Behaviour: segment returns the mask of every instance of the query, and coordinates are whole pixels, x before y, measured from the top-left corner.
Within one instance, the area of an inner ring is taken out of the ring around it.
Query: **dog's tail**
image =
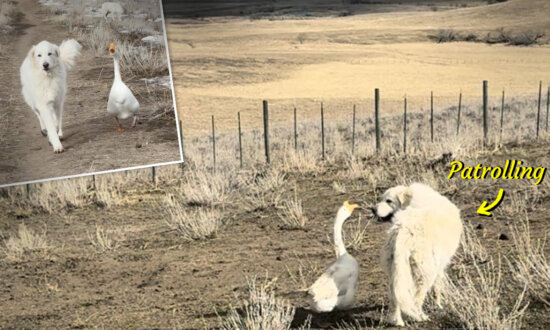
[[[63,62],[68,70],[72,69],[74,67],[76,59],[80,54],[82,47],[76,40],[72,39],[68,39],[63,41],[59,47],[60,53],[60,57]]]
[[[402,312],[408,315],[415,320],[419,320],[421,316],[421,311],[415,300],[415,285],[412,272],[411,263],[411,259],[413,247],[413,239],[412,235],[407,228],[394,228],[390,233],[390,239],[387,247],[393,255],[390,261],[390,291],[394,302],[398,305]]]

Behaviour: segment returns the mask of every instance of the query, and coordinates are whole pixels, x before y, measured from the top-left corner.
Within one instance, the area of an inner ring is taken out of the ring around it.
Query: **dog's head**
[[[390,221],[394,213],[398,211],[406,208],[410,203],[412,199],[412,192],[410,188],[405,186],[400,185],[389,189],[383,194],[380,202],[373,207],[373,212],[374,212],[379,221]]]
[[[58,66],[59,62],[59,47],[47,41],[42,41],[36,45],[31,49],[30,56],[33,62],[37,68],[47,73],[54,69]]]

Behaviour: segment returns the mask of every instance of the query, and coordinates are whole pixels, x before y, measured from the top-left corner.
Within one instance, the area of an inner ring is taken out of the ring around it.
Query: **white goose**
[[[123,126],[120,124],[119,119],[123,120],[133,116],[132,128],[136,126],[137,118],[137,113],[139,109],[139,103],[132,92],[122,80],[121,78],[119,60],[118,56],[115,51],[115,46],[112,42],[109,48],[109,52],[114,61],[114,80],[110,91],[107,108],[108,115],[114,116],[117,123],[117,130],[121,132],[125,130]]]
[[[343,242],[342,235],[342,227],[344,223],[358,206],[345,201],[338,211],[334,224],[334,241],[337,251],[337,260],[331,264],[322,276],[312,285],[308,291],[311,297],[311,308],[317,312],[329,312],[335,309],[345,309],[349,307],[353,304],[358,280],[359,267],[357,262],[347,251]]]

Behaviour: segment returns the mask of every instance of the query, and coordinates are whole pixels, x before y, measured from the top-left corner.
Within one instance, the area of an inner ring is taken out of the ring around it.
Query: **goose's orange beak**
[[[115,47],[114,43],[111,43],[109,48],[109,52],[110,54],[114,54],[115,52]]]
[[[351,213],[357,208],[360,206],[356,204],[350,204],[349,201],[345,201],[343,204],[349,211]]]

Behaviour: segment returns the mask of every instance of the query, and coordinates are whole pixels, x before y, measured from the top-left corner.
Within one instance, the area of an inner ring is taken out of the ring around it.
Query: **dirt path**
[[[115,131],[115,121],[106,114],[106,107],[109,90],[113,79],[113,65],[110,57],[96,57],[84,49],[75,69],[68,74],[68,90],[65,105],[63,129],[65,136],[62,142],[65,149],[63,154],[55,155],[47,140],[40,133],[38,122],[22,98],[20,91],[19,68],[23,59],[32,45],[46,39],[57,44],[70,37],[66,27],[47,21],[48,11],[34,0],[21,0],[18,5],[20,11],[24,14],[16,28],[16,35],[7,42],[3,58],[0,64],[4,86],[0,90],[0,115],[7,113],[9,125],[7,139],[0,148],[0,185],[76,174],[173,161],[178,161],[180,157],[175,121],[171,119],[140,120],[136,129],[129,129],[122,134]],[[146,85],[137,78],[127,79],[123,71],[122,77],[134,92],[141,104],[140,115],[152,114],[155,103],[148,95]]]

